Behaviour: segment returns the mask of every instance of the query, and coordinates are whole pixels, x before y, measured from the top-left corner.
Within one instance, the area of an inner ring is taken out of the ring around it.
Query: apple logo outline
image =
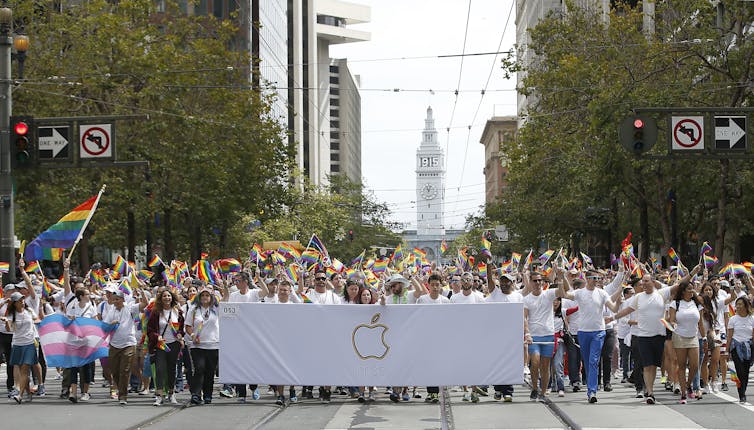
[[[352,345],[357,356],[362,360],[374,359],[381,360],[385,358],[390,351],[390,347],[385,340],[385,335],[389,329],[389,327],[383,324],[376,324],[380,321],[381,313],[378,312],[372,316],[370,324],[360,324],[355,327],[352,333]],[[356,344],[357,331],[362,330],[366,330],[383,329],[380,338],[382,344],[385,349],[381,355],[362,355]]]

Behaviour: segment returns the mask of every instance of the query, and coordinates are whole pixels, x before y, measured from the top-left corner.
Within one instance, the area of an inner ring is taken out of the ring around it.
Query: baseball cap
[[[16,285],[12,283],[11,283],[4,286],[3,291],[4,295],[12,292],[16,289]]]
[[[730,284],[726,279],[725,281],[724,279],[719,282],[721,288],[725,287],[730,288]]]
[[[10,297],[11,301],[16,302],[16,301],[23,300],[24,298],[23,294],[22,294],[18,292],[13,292]]]
[[[510,281],[515,283],[516,281],[515,277],[508,273],[505,273],[501,276],[504,278],[508,279]]]
[[[404,287],[408,286],[410,282],[406,278],[399,274],[394,274],[396,275],[393,275],[389,278],[388,279],[385,284],[389,286],[390,285],[397,282],[401,283]]]
[[[279,282],[277,278],[269,278],[265,280],[265,283],[268,285]]]
[[[115,289],[117,290],[113,291],[114,296],[121,298],[125,298],[125,292],[119,289]]]

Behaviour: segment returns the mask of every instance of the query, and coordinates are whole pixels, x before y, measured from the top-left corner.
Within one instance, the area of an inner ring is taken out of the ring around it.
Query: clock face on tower
[[[420,190],[420,194],[423,198],[428,200],[432,199],[436,197],[438,193],[438,189],[432,184],[427,183]]]

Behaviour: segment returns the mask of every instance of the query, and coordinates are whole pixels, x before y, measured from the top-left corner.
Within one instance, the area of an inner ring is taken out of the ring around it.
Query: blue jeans
[[[565,345],[560,338],[555,350],[553,358],[551,362],[551,372],[552,384],[551,388],[553,392],[557,391],[564,390],[564,355]]]
[[[606,334],[605,330],[587,332],[579,331],[578,335],[584,369],[587,377],[587,397],[596,394],[598,386],[599,365],[602,349]]]

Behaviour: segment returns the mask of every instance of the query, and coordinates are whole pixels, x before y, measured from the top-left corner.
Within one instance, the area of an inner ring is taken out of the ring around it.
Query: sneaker
[[[298,401],[298,399],[296,395],[293,395],[289,397],[289,402],[292,403],[297,403]]]
[[[153,403],[153,406],[159,406],[163,405],[164,401],[162,396],[155,396],[155,399]]]
[[[138,395],[142,395],[141,396],[145,395],[149,395],[150,393],[150,391],[148,387],[146,388],[142,389],[144,390],[138,392]]]
[[[469,402],[471,399],[471,394],[468,392],[467,392],[463,395],[462,400],[463,401]]]
[[[44,384],[40,384],[38,387],[38,389],[36,395],[41,397],[46,395],[45,387]]]
[[[661,376],[660,381],[661,384],[665,384],[667,381],[667,376]]]
[[[696,393],[692,390],[690,390],[687,395],[688,398],[691,399],[695,399],[696,397]]]
[[[328,390],[324,390],[323,393],[321,402],[324,403],[330,403],[331,399],[331,392],[328,388]]]
[[[503,396],[503,401],[507,403],[513,402],[512,401],[513,399],[512,395],[511,395],[508,394]]]
[[[672,382],[668,381],[665,381],[664,383],[664,387],[666,391],[671,391],[673,390],[673,386]]]
[[[703,386],[702,390],[702,394],[708,394],[710,393],[709,388],[709,387],[710,386],[706,385],[704,386]]]
[[[127,406],[128,402],[126,401],[128,400],[123,399],[119,400],[119,405],[123,406]]]
[[[267,395],[273,395],[275,394],[273,390],[271,389],[273,388],[269,388],[267,391]]]
[[[629,380],[625,377],[623,377],[620,382],[623,384],[627,383],[628,381]]]
[[[283,396],[278,396],[275,403],[280,406],[283,406],[285,403],[285,397]]]
[[[174,393],[169,396],[169,400],[170,404],[174,405],[178,405],[179,403],[177,400],[175,393]],[[205,398],[205,402],[206,404],[206,400]]]
[[[650,394],[646,396],[646,403],[650,405],[656,404],[655,403],[655,398],[653,394]]]
[[[530,394],[530,400],[537,400],[538,396],[538,391],[536,390],[532,390]]]
[[[479,387],[475,386],[474,388],[473,386],[473,391],[480,396],[484,396],[485,397],[489,396],[488,392]]]
[[[572,391],[575,392],[579,392],[581,388],[581,386],[579,382],[575,382],[572,386]]]
[[[236,402],[239,403],[246,403],[247,400],[246,397],[240,397],[238,398],[237,398]]]
[[[479,396],[474,392],[472,392],[471,395],[471,402],[474,403],[478,403],[479,401]]]
[[[89,393],[83,393],[80,398],[80,401],[85,402],[89,401],[91,397]]]
[[[681,394],[680,385],[676,383],[676,384],[673,385],[673,391],[675,395]]]
[[[559,390],[558,393],[558,397],[565,397],[565,393],[564,390]]]
[[[595,394],[593,394],[589,396],[588,401],[590,404],[597,403],[597,398]]]
[[[429,399],[431,403],[435,403],[435,404],[439,402],[439,397],[437,393],[431,393],[430,395],[429,393],[428,399]]]
[[[721,390],[724,391],[728,391],[729,389],[727,383],[725,383],[723,382],[720,387]]]
[[[197,395],[192,395],[191,398],[190,403],[193,405],[201,405],[202,403],[200,397]],[[245,398],[240,398],[243,399],[245,402]]]
[[[54,380],[58,381],[63,379],[63,378],[62,374],[58,373],[54,378]]]
[[[644,398],[644,395],[641,390],[638,390],[637,389],[635,398],[641,399]]]
[[[603,390],[606,392],[610,392],[614,390],[613,389],[610,383],[606,383],[604,386]]]
[[[118,399],[118,395],[117,392],[111,389],[110,394],[110,398],[114,400]]]
[[[77,399],[76,395],[69,395],[68,399],[71,403],[75,403],[74,404],[78,402],[78,397]]]
[[[373,402],[375,401],[374,392],[370,391],[367,397],[367,401],[369,402]]]
[[[715,382],[714,381],[711,385],[712,394],[713,393],[719,393],[719,383]]]
[[[406,402],[410,401],[410,397],[408,393],[403,393],[402,395],[402,399],[405,403]]]
[[[212,402],[212,398],[210,397],[206,398],[205,397],[203,401],[205,405],[207,404],[211,404]]]
[[[234,394],[232,390],[228,388],[221,390],[219,394],[222,397],[230,398],[234,396]]]
[[[680,399],[679,403],[681,404],[685,404],[687,403],[687,399],[686,396],[682,396]]]
[[[15,396],[19,395],[19,391],[14,387],[9,391],[8,396],[8,398],[13,398],[13,396]]]
[[[14,394],[11,398],[19,404],[21,403],[21,398],[17,393],[15,396]]]
[[[259,400],[260,398],[260,394],[258,388],[254,390],[252,394],[252,399],[255,400]]]
[[[494,400],[501,400],[503,396],[501,391],[495,391],[494,396],[493,395]]]

